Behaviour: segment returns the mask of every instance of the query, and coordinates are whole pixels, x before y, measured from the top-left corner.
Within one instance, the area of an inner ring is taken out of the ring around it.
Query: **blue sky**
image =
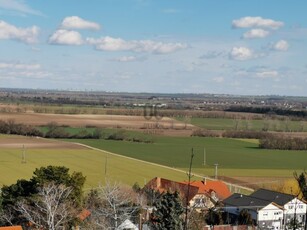
[[[194,0],[76,0],[54,0],[50,1],[28,0],[0,0],[0,87],[46,89],[93,90],[123,92],[197,93],[208,93],[254,95],[284,95],[307,96],[307,13],[307,1],[301,0]]]

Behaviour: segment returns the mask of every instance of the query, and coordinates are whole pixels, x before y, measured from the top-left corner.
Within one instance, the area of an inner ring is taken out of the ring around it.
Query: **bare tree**
[[[14,225],[13,222],[15,216],[13,215],[15,214],[12,208],[13,207],[11,207],[7,208],[4,212],[4,210],[0,210],[0,223],[5,223],[10,225]]]
[[[49,183],[39,188],[39,193],[34,197],[28,199],[24,199],[17,203],[16,210],[20,212],[22,216],[26,219],[33,225],[38,228],[53,230],[64,229],[67,224],[75,218],[76,218],[77,212],[73,206],[72,202],[67,199],[69,195],[72,191],[72,188],[61,185],[63,184],[58,185],[53,183]]]
[[[91,222],[99,229],[116,229],[122,222],[135,216],[139,207],[135,205],[136,197],[134,192],[130,189],[124,187],[116,183],[111,184],[110,182],[107,182],[105,186],[100,186],[97,190],[92,192],[89,203],[91,207],[89,207],[91,214]]]

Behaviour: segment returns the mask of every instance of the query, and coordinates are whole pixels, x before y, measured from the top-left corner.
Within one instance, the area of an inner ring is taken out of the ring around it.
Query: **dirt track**
[[[20,149],[24,148],[31,149],[78,149],[83,148],[82,146],[71,143],[58,141],[43,139],[44,138],[31,137],[11,136],[2,136],[0,139],[0,149],[3,148],[12,148],[16,149],[20,148]]]

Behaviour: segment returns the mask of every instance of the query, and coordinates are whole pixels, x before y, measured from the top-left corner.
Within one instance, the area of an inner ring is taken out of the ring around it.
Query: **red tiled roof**
[[[215,192],[217,197],[222,200],[230,196],[231,194],[230,190],[229,189],[225,183],[221,181],[211,181],[205,180],[207,181],[197,181],[191,182],[191,185],[195,186],[199,188],[199,193],[209,193],[212,191],[214,191]],[[187,185],[187,182],[183,182],[186,183]]]
[[[6,227],[0,227],[0,230],[23,230],[21,226],[8,226]]]
[[[169,191],[171,192],[175,192],[175,191],[179,192],[179,193],[182,198],[186,198],[187,197],[188,189],[188,185],[187,183],[177,182],[162,178],[156,177],[149,181],[145,186],[147,188],[153,189],[160,192],[160,193]],[[189,194],[188,201],[190,201],[198,192],[199,188],[195,186],[191,185],[190,186]]]

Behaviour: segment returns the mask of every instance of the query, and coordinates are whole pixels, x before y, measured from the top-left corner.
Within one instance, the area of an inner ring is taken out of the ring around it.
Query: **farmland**
[[[100,184],[104,184],[105,179],[116,181],[131,185],[137,182],[142,185],[154,177],[167,175],[168,178],[175,180],[186,180],[186,174],[175,170],[130,159],[108,153],[104,151],[98,151],[86,148],[82,146],[70,143],[43,139],[21,137],[0,135],[0,160],[1,164],[0,171],[0,185],[15,183],[17,179],[29,179],[32,175],[33,169],[43,166],[51,165],[66,166],[72,171],[81,171],[86,177],[85,189],[96,187]],[[25,152],[25,163],[22,158],[23,152]]]
[[[70,140],[76,141],[98,148],[117,153],[123,155],[147,161],[182,169],[187,170],[189,163],[192,148],[194,149],[193,172],[208,176],[214,176],[214,164],[219,163],[219,176],[230,176],[235,177],[240,176],[279,177],[292,177],[294,170],[300,171],[304,169],[306,165],[307,155],[307,151],[291,151],[269,150],[259,149],[256,141],[250,141],[220,138],[178,137],[156,137],[155,142],[151,144],[121,142],[101,140]],[[206,166],[203,165],[204,159],[204,147],[206,152]]]
[[[226,179],[237,179],[250,182],[278,179],[293,176],[293,171],[301,171],[306,167],[307,151],[294,151],[266,150],[258,148],[258,140],[233,139],[225,138],[191,137],[191,135],[200,129],[211,130],[218,136],[222,136],[222,132],[244,130],[263,131],[296,137],[306,137],[307,131],[307,122],[305,117],[282,116],[275,114],[261,114],[242,112],[229,112],[224,110],[232,103],[238,103],[238,98],[228,99],[219,98],[205,99],[211,103],[203,104],[201,96],[188,95],[184,98],[163,95],[159,98],[149,99],[148,95],[128,95],[128,98],[123,95],[109,95],[105,97],[106,103],[94,95],[78,95],[77,100],[70,100],[74,94],[66,93],[61,96],[55,91],[52,98],[43,94],[40,100],[33,94],[30,101],[25,97],[21,97],[17,94],[11,98],[5,98],[11,103],[7,104],[0,104],[0,120],[34,126],[45,134],[48,132],[48,124],[53,122],[72,137],[80,138],[85,133],[93,134],[98,127],[102,133],[101,139],[69,139],[62,141],[38,138],[26,139],[22,137],[0,137],[0,160],[3,165],[1,173],[7,170],[12,170],[10,177],[0,178],[0,183],[11,183],[21,177],[30,177],[33,170],[37,167],[53,164],[66,166],[76,171],[82,171],[87,177],[87,188],[92,187],[105,180],[106,175],[124,183],[132,184],[137,181],[142,185],[145,181],[157,176],[180,180],[186,179],[186,174],[173,170],[130,159],[124,157],[132,158],[185,171],[188,169],[192,147],[194,151],[193,172],[200,175],[214,177],[214,164],[218,163],[218,175]],[[142,116],[144,111],[140,105],[148,103],[153,104],[169,103],[170,108],[164,108],[158,111],[164,117],[158,117],[153,116],[148,119]],[[103,137],[118,131],[123,132],[132,140],[140,140],[142,136],[149,135],[152,143],[142,143],[130,141],[113,141]],[[278,106],[287,111],[290,102],[285,103],[267,100],[265,106]],[[21,164],[22,145],[26,147],[27,163]],[[305,105],[304,100],[299,102],[292,101],[291,107],[299,109]],[[69,142],[77,142],[100,149],[100,151],[86,148]],[[258,107],[263,98],[258,98],[255,103]],[[247,101],[242,99],[239,105],[248,105]],[[104,151],[115,153],[125,157],[109,154]],[[205,108],[218,110],[205,111]],[[204,155],[206,155],[206,161],[204,166]],[[229,104],[223,103],[225,99]]]
[[[266,119],[241,119],[219,118],[191,118],[190,121],[191,124],[198,127],[210,130],[253,130],[258,131],[265,130],[281,132],[307,132],[307,121],[292,121],[287,119],[283,120],[273,119],[268,118]],[[178,119],[179,121],[183,121],[183,119]]]

